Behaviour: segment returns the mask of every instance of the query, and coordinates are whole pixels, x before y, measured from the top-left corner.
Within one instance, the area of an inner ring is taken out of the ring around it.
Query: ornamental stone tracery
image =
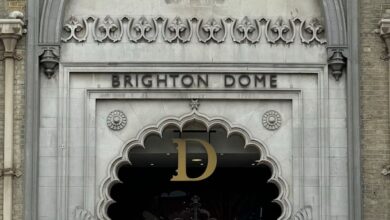
[[[104,43],[108,42],[115,43],[125,41],[126,37],[129,43],[153,43],[160,39],[167,43],[173,43],[177,42],[183,44],[196,41],[204,44],[215,43],[220,44],[228,41],[228,39],[238,44],[257,44],[261,42],[263,37],[268,44],[283,44],[288,45],[299,41],[304,45],[317,44],[321,45],[326,44],[324,27],[319,18],[303,19],[295,17],[289,19],[280,17],[276,19],[265,18],[263,17],[257,18],[245,16],[242,18],[216,18],[212,17],[207,19],[194,17],[190,18],[184,18],[177,16],[173,18],[161,17],[148,18],[144,16],[137,18],[126,16],[115,18],[108,15],[103,18],[93,16],[81,17],[71,16],[65,23],[63,27],[62,42],[74,42],[78,43],[85,42],[92,36],[93,40],[99,43]]]

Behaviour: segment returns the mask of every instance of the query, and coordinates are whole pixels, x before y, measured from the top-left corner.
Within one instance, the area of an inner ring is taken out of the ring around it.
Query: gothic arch
[[[288,219],[291,214],[291,205],[288,199],[289,192],[287,183],[283,178],[281,174],[280,165],[270,154],[265,144],[260,141],[255,139],[244,129],[233,125],[224,118],[209,118],[195,110],[190,113],[179,118],[175,117],[169,117],[162,120],[155,126],[151,126],[147,127],[140,132],[137,137],[125,143],[122,148],[120,155],[110,163],[108,171],[107,178],[103,183],[100,189],[100,193],[101,199],[97,208],[97,214],[99,219],[110,219],[107,214],[107,208],[115,202],[110,195],[110,191],[113,185],[120,182],[118,175],[119,168],[123,165],[131,163],[129,159],[129,153],[132,148],[136,146],[144,146],[144,141],[146,137],[152,134],[156,134],[162,137],[163,130],[169,126],[175,126],[182,130],[185,125],[194,121],[204,124],[207,130],[208,130],[214,126],[221,126],[226,130],[228,137],[234,134],[240,135],[244,140],[245,146],[255,146],[259,148],[260,156],[258,163],[266,165],[271,169],[272,173],[271,177],[268,182],[276,185],[279,190],[279,195],[273,202],[277,203],[282,208],[282,213],[279,219]]]
[[[346,19],[344,11],[344,8],[342,0],[322,0],[323,8],[324,13],[326,22],[327,37],[328,47],[338,47],[347,45],[347,38]]]

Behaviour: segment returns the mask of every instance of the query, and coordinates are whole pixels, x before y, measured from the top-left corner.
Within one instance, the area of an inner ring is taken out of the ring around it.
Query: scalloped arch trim
[[[145,128],[133,139],[126,142],[123,146],[120,155],[111,162],[109,166],[107,177],[101,186],[100,191],[101,199],[97,207],[98,213],[98,218],[108,220],[110,219],[107,214],[108,207],[115,202],[111,197],[110,193],[112,186],[120,182],[117,174],[119,169],[122,165],[130,163],[128,155],[129,155],[131,149],[136,146],[144,146],[144,141],[146,137],[152,134],[156,134],[162,137],[162,132],[169,126],[175,126],[182,130],[184,125],[194,121],[204,124],[207,130],[215,126],[222,126],[227,132],[228,137],[234,134],[242,136],[245,142],[245,146],[258,146],[260,153],[259,163],[264,164],[271,168],[272,174],[269,182],[274,183],[279,189],[279,196],[273,201],[282,207],[282,213],[278,220],[290,218],[291,212],[291,205],[288,199],[289,192],[287,183],[286,182],[281,175],[280,164],[270,155],[268,150],[262,142],[254,138],[243,128],[233,125],[224,118],[210,118],[195,110],[190,113],[178,118],[176,117],[169,117],[162,120],[155,126],[150,126]]]

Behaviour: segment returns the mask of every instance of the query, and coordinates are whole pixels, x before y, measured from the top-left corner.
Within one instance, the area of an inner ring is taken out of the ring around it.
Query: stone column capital
[[[5,52],[4,56],[7,57],[13,57],[17,41],[20,39],[25,32],[24,28],[23,15],[19,12],[12,12],[9,17],[11,18],[4,19],[0,19],[0,39],[2,39],[5,48]]]

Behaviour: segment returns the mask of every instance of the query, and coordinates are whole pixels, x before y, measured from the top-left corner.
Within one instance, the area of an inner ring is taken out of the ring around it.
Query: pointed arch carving
[[[115,202],[110,195],[111,188],[116,184],[121,182],[118,176],[119,169],[122,165],[131,164],[129,157],[130,150],[136,146],[140,146],[144,147],[144,140],[150,135],[154,134],[162,137],[162,133],[164,129],[170,126],[174,126],[178,128],[182,131],[184,126],[189,123],[195,121],[204,125],[208,131],[215,126],[220,126],[226,130],[228,138],[229,137],[234,134],[239,135],[244,139],[244,147],[251,146],[255,146],[259,148],[260,156],[258,163],[268,166],[272,171],[271,178],[267,181],[276,185],[279,190],[279,196],[273,201],[281,207],[282,213],[279,219],[288,219],[291,214],[291,205],[288,199],[289,192],[287,183],[283,178],[281,174],[280,165],[276,159],[271,156],[265,144],[251,136],[250,133],[243,128],[233,125],[224,118],[210,118],[195,110],[181,117],[169,117],[162,120],[154,126],[150,126],[145,128],[133,139],[126,142],[123,146],[119,156],[110,163],[107,176],[100,188],[100,193],[101,199],[97,207],[99,219],[110,219],[107,214],[108,207]]]

